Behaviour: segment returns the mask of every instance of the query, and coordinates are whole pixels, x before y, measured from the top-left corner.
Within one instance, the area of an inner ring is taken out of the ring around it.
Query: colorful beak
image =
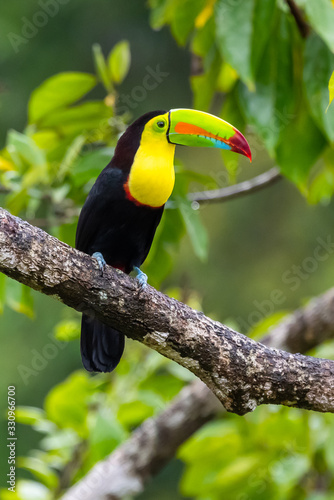
[[[251,153],[249,145],[243,134],[227,122],[211,114],[195,110],[187,109],[174,109],[169,111],[169,128],[167,134],[168,141],[175,144],[191,146],[212,147],[234,151],[247,157],[251,160]]]

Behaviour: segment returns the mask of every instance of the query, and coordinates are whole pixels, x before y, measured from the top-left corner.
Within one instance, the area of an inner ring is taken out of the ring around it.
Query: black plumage
[[[113,159],[101,173],[92,188],[85,202],[79,218],[76,237],[76,248],[90,255],[99,251],[103,256],[106,263],[127,273],[131,272],[134,266],[140,267],[146,258],[151,246],[156,229],[161,219],[164,207],[154,208],[139,204],[129,198],[124,188],[128,178],[135,154],[139,146],[142,132],[146,123],[153,117],[164,113],[164,111],[156,111],[142,116],[132,124],[128,128],[118,141]],[[83,315],[81,333],[81,353],[84,366],[88,371],[110,372],[116,367],[122,355],[124,348],[124,335],[93,318]]]

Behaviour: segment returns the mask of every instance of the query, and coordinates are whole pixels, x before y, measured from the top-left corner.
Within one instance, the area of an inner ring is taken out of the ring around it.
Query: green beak
[[[227,122],[211,114],[195,110],[187,109],[174,109],[169,111],[169,128],[167,134],[168,142],[175,144],[193,146],[212,147],[234,151],[247,157],[251,160],[251,153],[249,145],[244,136],[237,129]]]

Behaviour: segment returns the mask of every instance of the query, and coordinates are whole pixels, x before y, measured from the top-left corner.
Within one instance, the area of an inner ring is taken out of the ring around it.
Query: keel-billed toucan
[[[173,162],[175,145],[201,146],[227,149],[244,155],[251,159],[250,148],[245,138],[236,128],[219,118],[204,112],[187,109],[175,109],[168,112],[162,111],[149,112],[139,118],[130,125],[118,141],[113,158],[100,174],[87,197],[79,218],[76,237],[76,248],[96,258],[102,271],[106,263],[127,273],[135,270],[141,285],[145,286],[147,278],[139,269],[149,252],[156,229],[160,221],[165,205],[173,190],[175,177]],[[111,372],[119,362],[124,349],[124,335],[97,320],[83,314],[81,332],[81,351],[84,367],[90,371]]]

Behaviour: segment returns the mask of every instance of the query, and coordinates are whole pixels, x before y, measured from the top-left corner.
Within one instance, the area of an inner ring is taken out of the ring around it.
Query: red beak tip
[[[251,152],[250,147],[246,139],[241,132],[236,129],[235,130],[235,135],[231,138],[229,143],[232,151],[236,152],[245,156],[252,162],[252,156]]]

